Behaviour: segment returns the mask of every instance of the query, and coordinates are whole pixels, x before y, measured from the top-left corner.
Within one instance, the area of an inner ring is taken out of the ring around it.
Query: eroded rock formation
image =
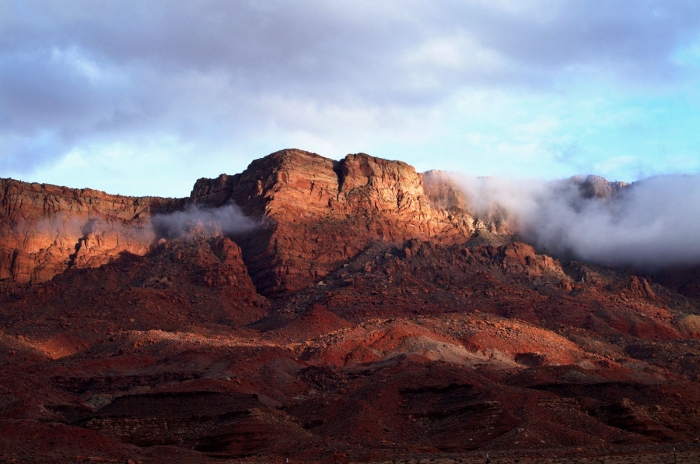
[[[20,283],[37,283],[46,281],[70,267],[95,267],[105,263],[123,251],[140,255],[145,254],[155,237],[150,224],[151,215],[158,212],[166,212],[178,207],[183,201],[153,197],[129,197],[109,194],[91,189],[73,189],[44,184],[27,183],[10,179],[0,179],[0,280],[5,279]]]
[[[253,162],[244,173],[233,176],[222,175],[215,179],[199,179],[191,194],[190,202],[216,207],[232,201],[241,206],[249,216],[262,219],[262,228],[251,236],[240,238],[251,276],[262,291],[272,293],[296,290],[311,285],[349,259],[354,257],[374,241],[397,243],[410,238],[419,238],[441,243],[455,243],[467,239],[480,227],[486,227],[464,211],[446,210],[435,206],[424,190],[423,176],[406,163],[375,158],[365,154],[349,155],[341,161],[335,161],[302,150],[283,150]]]
[[[180,210],[189,206],[217,208],[231,202],[240,205],[246,214],[262,225],[253,233],[236,237],[242,247],[251,276],[262,291],[272,293],[296,290],[312,284],[377,240],[395,244],[413,237],[444,243],[453,243],[465,240],[478,229],[495,229],[493,225],[476,220],[463,209],[442,207],[424,192],[423,176],[406,163],[375,158],[365,154],[349,155],[339,162],[299,150],[284,150],[255,161],[241,174],[198,180],[188,199],[167,199],[151,197],[125,197],[87,189],[81,190],[2,179],[0,230],[0,278],[22,283],[46,281],[70,267],[97,267],[123,252],[144,255],[157,239],[150,220],[152,215]]]
[[[223,461],[289,462],[482,462],[487,451],[495,462],[665,462],[671,446],[679,448],[679,463],[700,457],[695,443],[700,427],[700,306],[696,267],[651,276],[550,256],[510,235],[507,220],[496,211],[484,218],[470,216],[468,200],[447,177],[432,173],[422,177],[406,164],[353,154],[338,162],[300,150],[285,150],[256,161],[242,174],[198,180],[190,198],[176,200],[112,196],[100,192],[2,181],[2,278],[0,296],[0,462],[133,462],[202,463]],[[615,195],[600,179],[591,179],[580,197]],[[231,206],[239,204],[255,228]]]

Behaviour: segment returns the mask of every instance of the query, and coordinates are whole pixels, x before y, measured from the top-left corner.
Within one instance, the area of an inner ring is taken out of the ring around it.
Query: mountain
[[[147,253],[154,238],[149,220],[153,213],[164,213],[181,207],[182,200],[176,200],[150,197],[136,198],[113,195],[89,189],[72,189],[43,184],[31,184],[10,179],[0,179],[0,279],[21,283],[39,283],[47,281],[71,267],[97,267],[123,251],[140,255]]]
[[[302,150],[284,150],[255,161],[242,173],[197,180],[188,198],[123,197],[96,191],[0,180],[0,354],[4,377],[0,385],[0,458],[20,462],[220,462],[227,459],[249,462],[442,462],[483,462],[487,452],[495,462],[575,462],[606,457],[607,462],[661,462],[675,445],[682,460],[700,456],[696,443],[700,434],[700,299],[696,269],[668,269],[653,275],[577,261],[569,256],[551,256],[525,241],[504,211],[476,212],[471,199],[445,172],[418,173],[407,164],[354,153],[337,162]],[[622,193],[628,186],[592,176],[569,179],[584,199],[606,199]]]

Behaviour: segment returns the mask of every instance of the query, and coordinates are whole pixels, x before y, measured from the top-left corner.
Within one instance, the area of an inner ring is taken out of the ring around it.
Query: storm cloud
[[[448,163],[457,158],[466,165],[483,146],[465,144],[464,140],[486,140],[485,134],[462,134],[501,99],[520,94],[559,95],[561,78],[587,76],[623,87],[659,88],[695,78],[677,56],[678,50],[696,41],[700,25],[700,4],[688,1],[643,1],[632,5],[621,2],[530,0],[416,1],[259,2],[214,0],[193,2],[139,1],[102,2],[4,1],[0,6],[0,176],[59,171],[78,179],[80,171],[111,188],[115,174],[158,182],[146,193],[177,194],[190,186],[174,186],[174,179],[207,175],[206,165],[236,173],[252,159],[293,144],[334,157],[359,150],[420,164],[427,146]],[[539,157],[557,156],[536,147],[575,146],[569,134],[522,139],[516,134],[512,143],[488,145],[526,163],[522,150]],[[473,117],[470,112],[473,104],[480,105]],[[444,131],[456,124],[461,126],[448,134]]]

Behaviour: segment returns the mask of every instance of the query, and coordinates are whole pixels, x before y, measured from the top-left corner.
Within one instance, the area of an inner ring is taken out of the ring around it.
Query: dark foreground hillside
[[[189,199],[121,198],[99,192],[3,181],[0,218],[0,460],[14,462],[321,462],[484,463],[488,452],[491,462],[673,462],[695,462],[700,456],[700,296],[695,270],[681,270],[646,276],[548,256],[519,240],[504,217],[473,217],[447,180],[425,179],[406,164],[358,154],[338,162],[297,150],[286,150],[254,162],[243,174],[198,180]]]

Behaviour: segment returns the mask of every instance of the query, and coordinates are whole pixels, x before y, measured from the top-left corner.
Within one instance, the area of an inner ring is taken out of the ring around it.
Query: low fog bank
[[[217,208],[207,208],[191,205],[184,210],[164,215],[156,215],[151,218],[153,226],[159,236],[170,238],[189,235],[199,227],[203,227],[211,233],[219,232],[226,235],[250,231],[256,228],[257,224],[250,218],[246,216],[236,204],[231,203]]]
[[[700,264],[700,175],[669,175],[649,178],[632,184],[612,183],[593,176],[556,181],[540,181],[452,176],[452,180],[464,191],[471,213],[482,217],[498,213],[504,216],[523,238],[553,254],[570,254],[579,259],[610,266],[629,266],[652,272],[671,266]]]

